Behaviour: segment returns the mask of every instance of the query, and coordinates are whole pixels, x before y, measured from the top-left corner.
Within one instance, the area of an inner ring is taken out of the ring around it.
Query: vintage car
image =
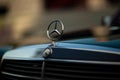
[[[106,42],[98,42],[94,39],[96,38],[90,38],[66,40],[56,42],[57,39],[60,39],[61,35],[62,35],[64,30],[64,26],[62,22],[59,20],[54,20],[49,26],[47,32],[48,37],[51,39],[52,43],[48,44],[42,44],[25,46],[19,47],[15,49],[7,51],[2,58],[1,65],[2,63],[1,70],[2,80],[23,80],[21,79],[30,80],[120,80],[120,39],[113,40]],[[60,27],[59,31],[58,28],[57,23],[60,23],[61,26],[58,27]],[[56,25],[51,29],[51,25],[54,24]],[[60,30],[61,28],[61,32]]]

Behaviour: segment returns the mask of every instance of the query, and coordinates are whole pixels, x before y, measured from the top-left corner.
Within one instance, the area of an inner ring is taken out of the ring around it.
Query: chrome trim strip
[[[94,61],[82,60],[71,60],[59,59],[45,59],[48,61],[56,61],[67,62],[71,62],[82,63],[86,63],[95,64],[99,64],[112,65],[120,65],[120,62],[113,62],[101,61]]]
[[[72,60],[66,59],[68,60],[64,59],[51,59],[47,58],[49,59],[39,58],[28,58],[30,59],[21,58],[17,59],[19,58],[5,58],[5,59],[18,60],[40,60],[47,61],[45,60],[50,61],[58,61],[69,62],[73,62],[82,63],[86,63],[99,64],[109,64],[116,65],[120,65],[120,62],[115,62],[101,61],[97,61],[83,60]]]
[[[2,74],[13,76],[18,77],[24,78],[35,79],[42,79],[37,77],[26,76],[15,74],[10,73],[6,72],[2,72]]]
[[[5,57],[4,59],[17,60],[41,60],[42,61],[46,59],[42,58],[26,58],[14,57]]]
[[[41,77],[42,80],[44,78],[45,70],[45,61],[43,61],[42,66]]]
[[[105,50],[99,50],[93,49],[81,48],[75,48],[63,47],[57,47],[59,48],[70,49],[81,50],[88,51],[101,52],[107,53],[120,55],[120,52],[111,51]]]

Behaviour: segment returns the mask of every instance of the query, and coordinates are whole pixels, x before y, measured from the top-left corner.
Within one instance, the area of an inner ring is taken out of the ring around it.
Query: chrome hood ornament
[[[64,26],[62,21],[60,20],[56,20],[52,21],[48,27],[47,31],[47,35],[50,40],[52,40],[52,45],[55,46],[55,41],[59,40],[62,36],[64,30]]]

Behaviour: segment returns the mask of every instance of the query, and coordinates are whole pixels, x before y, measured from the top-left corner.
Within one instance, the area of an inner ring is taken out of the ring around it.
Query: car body
[[[64,30],[64,26],[62,22],[59,20],[54,20],[48,27],[47,34],[49,39],[51,39],[52,43],[45,44],[41,44],[25,46],[20,47],[7,51],[3,56],[1,62],[1,70],[2,80],[23,80],[21,79],[30,80],[74,80],[72,79],[79,80],[120,80],[120,39],[113,40],[106,42],[98,42],[97,43],[96,38],[89,37],[91,38],[83,38],[59,41],[57,42],[56,40],[61,38],[62,35]],[[59,31],[57,24],[59,23],[59,27],[61,24],[61,31]],[[52,27],[54,29],[50,29],[53,24],[56,26]],[[58,36],[54,36],[55,33]]]
[[[23,79],[30,80],[59,80],[80,79],[85,80],[83,79],[102,80],[119,80],[120,78],[120,39],[107,42],[97,42],[96,43],[95,38],[84,38],[86,39],[81,39],[69,40],[57,42],[56,41],[55,46],[51,46],[51,44],[42,44],[26,46],[20,47],[6,52],[2,59],[2,70],[3,80],[19,80]],[[45,57],[43,55],[44,53],[47,49],[51,51],[51,53],[49,56]]]

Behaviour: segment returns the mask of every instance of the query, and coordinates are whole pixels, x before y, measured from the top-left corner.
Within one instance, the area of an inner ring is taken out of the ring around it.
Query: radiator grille
[[[111,65],[95,64],[80,63],[62,62],[50,61],[46,61],[45,72],[45,76],[46,80],[120,80],[120,66],[118,65]]]
[[[43,80],[120,80],[120,65],[104,64],[98,64],[84,63],[70,62],[54,61],[50,61],[46,60],[45,62],[44,69],[44,75],[42,79]],[[43,61],[33,60],[4,60],[2,66],[2,70],[3,80],[23,80],[21,79],[30,80],[41,80],[42,70]]]
[[[42,61],[32,60],[4,60],[2,66],[2,70],[3,80],[23,80],[21,79],[30,80],[40,80],[41,76],[42,64],[43,62]]]

